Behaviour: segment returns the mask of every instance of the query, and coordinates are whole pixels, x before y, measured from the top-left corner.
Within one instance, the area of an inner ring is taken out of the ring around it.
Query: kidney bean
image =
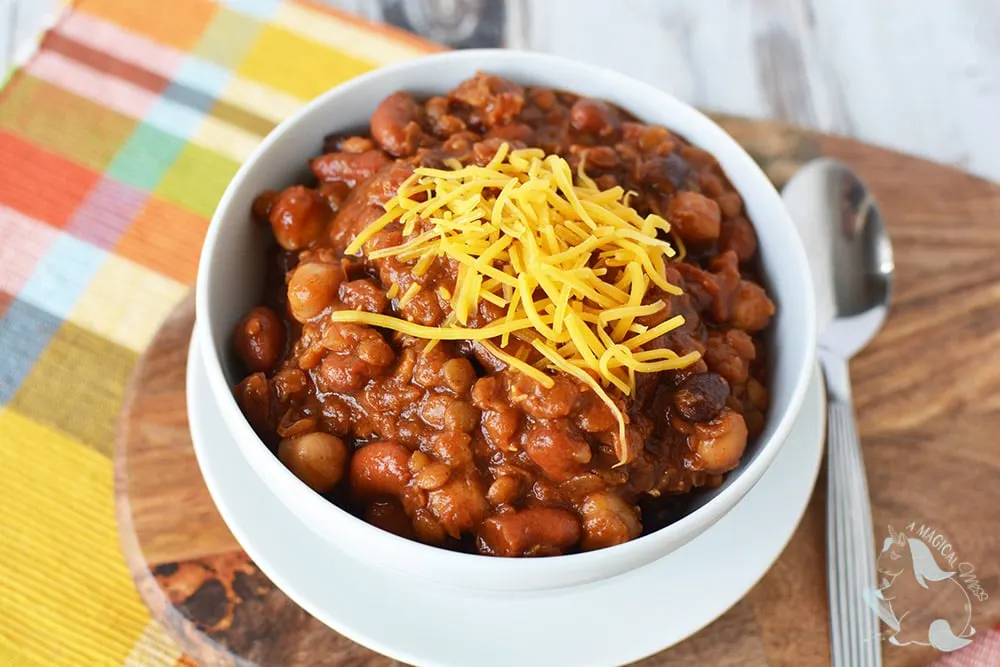
[[[255,372],[242,380],[237,386],[234,391],[236,399],[247,419],[259,433],[268,433],[273,430],[270,423],[271,413],[271,397],[269,383],[263,372]]]
[[[577,518],[570,512],[562,509],[543,507],[533,507],[522,510],[491,516],[484,521],[480,535],[480,545],[482,550],[489,554],[506,557],[556,555],[564,552],[580,540],[581,530]]]
[[[310,164],[312,171],[320,181],[342,182],[352,187],[373,176],[380,170],[391,162],[391,158],[381,150],[369,150],[361,153],[343,152],[325,154],[312,160]]]
[[[370,125],[372,137],[383,150],[396,157],[412,155],[422,142],[423,134],[420,124],[424,109],[409,93],[397,92],[384,99],[376,109],[371,118]]]
[[[417,537],[412,523],[397,500],[376,501],[367,507],[365,514],[365,520],[370,523],[391,533],[410,539]]]
[[[332,216],[332,211],[318,192],[303,186],[293,186],[284,190],[273,204],[269,212],[269,219],[274,236],[281,247],[288,251],[302,250],[313,245],[325,235],[327,225]]]
[[[350,483],[352,493],[361,499],[371,499],[381,497],[401,497],[404,488],[411,479],[409,468],[410,451],[399,443],[390,440],[370,443],[361,447],[355,451],[350,463]]]
[[[235,327],[233,337],[234,348],[247,369],[251,372],[269,372],[276,367],[284,354],[285,336],[284,324],[272,310],[262,305],[252,309]]]
[[[280,191],[274,190],[265,190],[254,199],[251,210],[252,217],[256,220],[262,222],[267,222],[272,208],[280,196]]]
[[[524,450],[534,463],[542,469],[547,477],[556,481],[564,481],[569,479],[583,471],[583,465],[591,461],[592,453],[586,441],[570,432],[566,427],[557,423],[550,425],[536,425],[525,434]]]

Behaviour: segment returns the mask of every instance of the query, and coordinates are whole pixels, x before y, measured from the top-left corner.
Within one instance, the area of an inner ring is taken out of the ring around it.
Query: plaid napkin
[[[194,279],[200,243],[212,211],[239,164],[274,125],[313,96],[359,73],[432,50],[425,42],[302,2],[271,0],[205,1],[79,0],[44,38],[39,52],[0,92],[0,469],[0,666],[190,665],[140,602],[119,550],[113,506],[111,454],[116,417],[130,370],[161,322],[188,291]],[[1000,639],[984,632],[985,639],[941,663],[958,667],[998,663]]]

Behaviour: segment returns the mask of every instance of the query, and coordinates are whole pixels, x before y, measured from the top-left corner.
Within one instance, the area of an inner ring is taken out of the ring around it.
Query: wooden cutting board
[[[718,118],[781,186],[802,163],[822,155],[839,158],[858,171],[876,193],[894,243],[898,276],[892,313],[882,333],[852,364],[858,415],[873,504],[877,544],[887,537],[889,527],[916,535],[923,526],[926,539],[938,548],[942,566],[953,553],[952,567],[977,580],[989,599],[971,597],[973,625],[982,634],[1000,620],[1000,357],[1000,187],[947,167],[859,143],[781,125],[734,118]],[[116,451],[116,499],[122,545],[138,589],[155,616],[193,657],[207,665],[352,665],[376,667],[395,663],[337,635],[301,610],[270,583],[241,550],[218,515],[200,475],[190,443],[184,398],[185,364],[194,311],[189,299],[170,318],[136,368],[121,414]],[[686,665],[824,667],[830,663],[826,593],[824,471],[800,527],[776,564],[749,594],[722,617],[686,641],[640,663],[647,667]],[[886,666],[926,665],[940,654],[930,647],[882,645]],[[739,567],[739,553],[719,554],[718,567]]]

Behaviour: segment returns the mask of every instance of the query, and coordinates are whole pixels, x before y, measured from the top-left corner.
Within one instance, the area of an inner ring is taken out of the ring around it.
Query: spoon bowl
[[[797,172],[784,188],[782,196],[798,226],[809,260],[817,296],[817,311],[820,348],[834,353],[842,359],[850,358],[866,345],[881,327],[886,317],[891,296],[894,266],[891,246],[882,217],[870,191],[850,169],[835,160],[823,158],[811,162]]]

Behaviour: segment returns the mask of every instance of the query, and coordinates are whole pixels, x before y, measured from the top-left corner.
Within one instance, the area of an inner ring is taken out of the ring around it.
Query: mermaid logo
[[[877,562],[879,587],[866,592],[867,601],[887,627],[882,635],[889,643],[898,646],[916,645],[931,646],[943,652],[954,651],[971,643],[975,630],[972,624],[972,600],[985,601],[988,597],[975,576],[975,568],[968,562],[959,562],[951,543],[939,532],[925,525],[911,523],[906,528],[911,534],[895,531],[890,525],[889,536],[884,540]]]

